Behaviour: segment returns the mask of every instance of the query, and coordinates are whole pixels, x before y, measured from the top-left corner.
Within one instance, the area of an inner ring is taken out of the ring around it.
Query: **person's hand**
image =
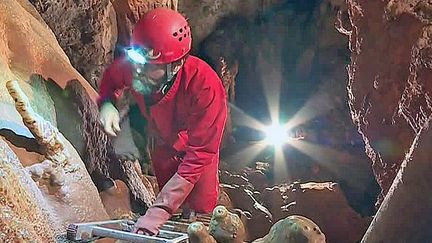
[[[120,120],[120,116],[118,111],[111,102],[106,102],[101,106],[100,111],[100,121],[104,128],[104,131],[108,134],[112,136],[117,136],[117,134],[120,130],[120,124],[119,126]]]
[[[147,211],[145,215],[140,217],[135,224],[133,233],[148,235],[156,235],[158,234],[160,229],[166,222],[170,217],[172,215],[163,209],[158,207],[150,207]]]
[[[158,234],[161,227],[168,221],[172,214],[174,212],[178,209],[192,190],[194,185],[179,175],[180,174],[175,173],[173,177],[165,184],[159,193],[155,201],[152,206],[150,206],[145,215],[139,218],[136,223],[134,229],[133,233],[143,234],[150,235],[154,235]]]

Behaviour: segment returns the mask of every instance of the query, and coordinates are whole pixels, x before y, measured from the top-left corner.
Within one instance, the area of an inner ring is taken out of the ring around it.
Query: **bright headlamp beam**
[[[289,138],[288,132],[285,126],[283,126],[278,124],[274,124],[264,129],[264,131],[266,135],[266,137],[264,141],[265,142],[270,145],[279,146],[280,146],[288,142]]]
[[[128,49],[126,52],[127,56],[134,62],[140,64],[146,64],[146,60],[145,56],[138,51],[133,49]]]

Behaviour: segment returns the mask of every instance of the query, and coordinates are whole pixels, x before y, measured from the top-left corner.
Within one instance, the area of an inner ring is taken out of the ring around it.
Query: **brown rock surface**
[[[257,238],[262,237],[266,234],[270,228],[272,224],[272,215],[268,209],[258,202],[254,195],[252,191],[241,186],[233,185],[221,184],[223,191],[225,191],[231,200],[233,208],[238,209],[243,221],[246,228],[247,234],[247,240],[252,240]]]
[[[13,170],[8,170],[4,175],[9,178],[13,178],[17,174],[19,179],[14,182],[16,187],[7,186],[8,194],[1,193],[0,200],[8,200],[14,198],[14,203],[24,203],[15,207],[23,211],[21,215],[14,215],[20,218],[23,228],[27,227],[26,220],[38,221],[38,207],[47,216],[48,226],[44,224],[35,224],[42,237],[50,237],[45,233],[51,229],[56,234],[62,234],[69,223],[76,222],[103,220],[108,218],[94,186],[81,159],[73,147],[54,127],[56,116],[52,101],[40,81],[45,80],[38,78],[37,83],[33,77],[52,78],[60,88],[64,88],[69,80],[77,79],[93,101],[97,95],[95,91],[71,65],[66,55],[58,44],[54,35],[31,4],[26,1],[5,0],[0,2],[0,71],[0,117],[2,128],[8,130],[10,134],[1,134],[12,144],[11,149],[15,150],[20,160]],[[39,128],[46,132],[47,138],[41,138],[38,132],[31,132],[24,124],[23,119],[15,109],[13,100],[9,95],[5,85],[7,80],[16,80],[35,112],[41,116],[44,120]],[[52,162],[38,164],[42,161],[41,154]],[[59,156],[58,152],[50,153],[58,150],[64,152],[65,157]],[[53,242],[51,238],[44,238],[40,242]],[[19,239],[9,234],[13,241],[19,241]],[[34,236],[33,240],[38,241],[40,236]],[[35,216],[30,213],[24,213],[29,209]],[[29,177],[31,172],[34,178]],[[55,142],[61,139],[61,143]],[[51,145],[53,150],[48,149]],[[53,136],[57,138],[52,141]],[[12,227],[14,222],[10,221]],[[23,167],[34,165],[28,168]]]
[[[0,225],[0,242],[23,242],[27,241],[48,242],[54,241],[55,232],[60,230],[59,225],[56,225],[56,218],[50,208],[45,201],[35,183],[30,176],[23,168],[16,156],[3,139],[0,139]]]
[[[305,217],[297,215],[293,215],[279,221],[271,227],[269,234],[261,239],[258,239],[252,242],[255,243],[278,243],[282,242],[297,243],[325,243],[326,239],[324,234],[319,227],[311,220]]]
[[[249,0],[245,1],[239,0],[203,0],[199,1],[193,0],[185,0],[183,1],[179,1],[178,9],[188,18],[191,24],[195,44],[199,43],[213,31],[218,21],[224,17],[230,15],[241,15],[249,18],[253,18],[257,15],[260,14],[273,5],[284,1],[282,0]]]
[[[100,192],[99,194],[103,204],[111,219],[116,219],[131,215],[131,211],[132,211],[129,199],[130,193],[128,188],[125,183],[119,180],[115,180],[115,187],[111,188],[108,190]]]
[[[339,29],[348,35],[352,53],[351,64],[348,71],[349,75],[348,92],[352,118],[362,135],[366,145],[366,152],[372,161],[374,172],[382,189],[382,198],[388,191],[407,152],[413,143],[416,134],[420,132],[427,118],[432,112],[432,108],[430,99],[432,88],[430,81],[431,75],[431,50],[432,42],[431,37],[432,29],[427,25],[431,23],[429,11],[431,4],[426,1],[411,0],[405,1],[392,0],[380,1],[365,1],[349,0],[348,5],[350,22],[343,24],[349,26],[347,30]]]
[[[25,93],[27,93],[31,102],[35,98],[31,92],[31,87],[25,82],[29,81],[32,74],[40,74],[44,77],[49,77],[56,81],[60,87],[64,88],[69,80],[74,79],[78,79],[93,100],[97,95],[95,91],[71,65],[66,55],[58,44],[55,36],[32,6],[27,1],[21,0],[17,1],[11,0],[5,0],[0,2],[0,32],[4,34],[0,37],[0,101],[3,109],[10,109],[12,100],[9,96],[5,86],[7,80],[15,79],[19,81]],[[9,120],[17,124],[22,124],[16,111],[5,112],[1,119]]]
[[[45,160],[41,163],[37,163],[25,168],[31,174],[33,179],[44,197],[50,203],[48,203],[57,213],[61,221],[57,223],[61,228],[65,229],[69,223],[108,219],[107,215],[99,198],[95,187],[84,165],[76,151],[72,146],[55,127],[34,112],[26,96],[22,91],[16,81],[9,81],[7,84],[8,91],[15,101],[16,108],[22,117],[24,123],[33,135],[41,147]]]
[[[73,66],[95,87],[101,76],[102,72],[106,65],[112,62],[113,58],[113,52],[117,37],[117,32],[116,15],[113,6],[109,0],[98,0],[94,1],[82,0],[77,1],[67,0],[63,1],[47,0],[30,0],[45,21],[55,34],[59,43],[70,59]]]
[[[294,184],[286,190],[285,194],[286,198],[286,205],[285,209],[286,215],[302,215],[312,220],[319,226],[326,236],[327,242],[331,243],[346,242],[358,242],[362,237],[372,219],[369,217],[362,217],[353,210],[348,204],[343,194],[338,186],[334,183],[307,183],[305,184]]]
[[[201,222],[195,222],[191,224],[190,224],[187,230],[187,231],[189,238],[189,242],[192,243],[217,243],[216,241],[209,233],[206,226]]]
[[[212,217],[210,223],[208,230],[209,234],[219,243],[243,243],[246,237],[245,233],[245,229],[243,223],[238,215],[230,212],[223,206],[217,206],[213,211]]]
[[[227,208],[228,209],[232,209],[233,207],[231,200],[228,195],[224,190],[222,187],[221,187],[219,191],[218,200],[217,205],[221,205]]]
[[[348,70],[350,78],[348,87],[352,117],[358,126],[366,145],[366,151],[371,159],[375,174],[383,190],[382,203],[362,242],[428,242],[432,237],[429,228],[431,221],[429,215],[431,215],[430,178],[431,166],[430,159],[431,133],[429,126],[432,111],[431,100],[431,65],[432,30],[430,26],[432,22],[430,1],[409,0],[363,1],[349,0],[348,7],[350,22],[345,24],[350,26],[347,31],[340,29],[349,36],[352,53],[352,61]],[[411,224],[405,222],[416,222]]]
[[[432,231],[428,229],[432,223],[432,207],[431,186],[432,166],[430,153],[430,149],[432,145],[432,131],[429,126],[432,117],[429,117],[429,121],[414,141],[413,145],[410,149],[401,165],[401,167],[390,189],[369,228],[361,242],[416,242],[429,242],[432,237]]]
[[[157,7],[165,7],[173,9],[177,9],[178,0],[153,0],[149,1],[145,0],[112,0],[116,15],[118,30],[118,39],[117,44],[120,48],[129,45],[131,34],[134,26],[139,19],[143,15],[147,12]]]

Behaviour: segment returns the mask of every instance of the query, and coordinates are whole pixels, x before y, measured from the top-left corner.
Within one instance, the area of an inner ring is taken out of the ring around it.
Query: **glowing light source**
[[[126,53],[129,59],[130,59],[134,62],[140,64],[145,64],[147,61],[144,55],[139,51],[135,49],[131,48],[131,49],[126,50]]]
[[[264,131],[266,135],[266,137],[264,141],[268,144],[276,146],[280,146],[288,142],[290,138],[288,132],[288,131],[285,126],[276,123],[264,129]]]

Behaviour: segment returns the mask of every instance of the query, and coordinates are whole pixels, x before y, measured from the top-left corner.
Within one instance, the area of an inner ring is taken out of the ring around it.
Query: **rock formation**
[[[60,45],[71,61],[73,67],[79,71],[95,88],[106,65],[112,62],[114,53],[114,49],[117,39],[117,31],[116,14],[110,0],[90,1],[83,0],[77,1],[69,0],[65,1],[45,0],[41,1],[37,0],[29,0],[31,2],[56,36]]]
[[[49,213],[50,209],[36,185],[29,174],[26,172],[15,154],[3,139],[0,139],[0,211],[0,242],[8,242],[21,241],[54,242],[55,231],[59,232],[61,230],[56,221],[57,219],[54,215]]]
[[[16,81],[8,81],[6,85],[9,92],[15,102],[16,108],[22,117],[24,123],[41,146],[45,160],[40,163],[35,163],[25,168],[39,187],[42,194],[60,217],[61,221],[56,223],[64,229],[71,223],[78,222],[107,219],[107,215],[97,194],[96,188],[92,182],[84,165],[79,156],[71,145],[61,134],[56,128],[33,111],[28,99]]]
[[[253,241],[253,243],[277,243],[281,242],[300,243],[326,243],[326,238],[324,234],[316,224],[311,220],[305,217],[297,215],[293,215],[279,221],[273,225],[268,235],[260,239]]]
[[[187,230],[187,231],[189,238],[190,243],[217,243],[215,239],[209,233],[206,226],[203,223],[199,222],[195,222],[191,224],[190,224]]]
[[[238,215],[230,212],[223,206],[217,206],[213,211],[213,213],[209,227],[209,234],[219,243],[243,243],[246,237],[245,233],[245,229],[243,223]]]
[[[123,47],[128,46],[132,32],[134,26],[139,19],[147,12],[157,7],[165,7],[177,10],[178,0],[153,0],[149,1],[139,0],[113,0],[113,4],[116,14],[117,23],[118,31],[118,37],[117,46],[120,50]]]
[[[69,80],[76,79],[82,86],[91,101],[95,100],[96,92],[71,65],[66,55],[58,44],[55,36],[32,5],[25,1],[6,0],[0,2],[0,78],[0,131],[2,142],[2,152],[0,166],[2,171],[0,184],[1,218],[0,241],[5,242],[23,241],[54,242],[53,238],[65,232],[66,226],[71,223],[109,219],[95,187],[92,182],[80,157],[73,146],[63,136],[55,126],[62,122],[69,114],[62,112],[59,118],[54,102],[55,98],[50,97],[50,82],[54,82],[60,89],[64,89]],[[7,84],[7,80],[17,80]]]
[[[373,170],[382,189],[381,201],[388,191],[398,171],[406,153],[412,145],[416,136],[422,129],[432,111],[430,97],[431,87],[428,81],[431,76],[430,56],[431,42],[430,36],[432,32],[430,25],[431,21],[429,15],[430,4],[426,1],[403,1],[393,0],[366,2],[351,0],[347,2],[350,21],[340,21],[339,30],[349,36],[349,42],[352,53],[351,64],[348,69],[349,79],[348,88],[349,102],[352,118],[365,142],[365,149],[372,162]]]
[[[348,70],[349,78],[348,91],[352,118],[362,135],[366,145],[366,152],[370,158],[373,169],[382,189],[382,194],[379,201],[380,207],[362,242],[426,242],[432,237],[429,230],[431,210],[430,187],[431,168],[430,160],[431,132],[429,126],[432,112],[431,97],[431,36],[432,30],[430,26],[432,22],[430,1],[408,0],[365,1],[349,0],[347,6],[349,21],[341,20],[338,26],[340,31],[349,37],[350,48],[352,52],[351,63]],[[411,224],[405,222],[416,222]]]

